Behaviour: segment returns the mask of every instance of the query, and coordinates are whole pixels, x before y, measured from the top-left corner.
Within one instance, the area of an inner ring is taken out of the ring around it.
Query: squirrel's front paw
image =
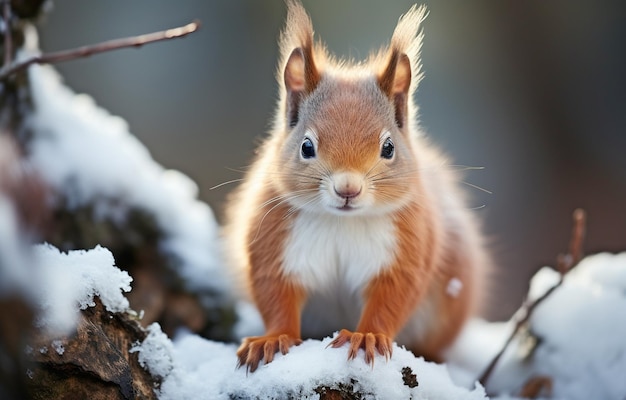
[[[264,359],[265,363],[270,363],[273,359],[275,354],[279,351],[284,355],[288,353],[290,346],[299,345],[303,341],[299,338],[293,337],[287,334],[273,335],[253,337],[246,337],[237,351],[238,363],[238,367],[245,365],[247,371],[254,372],[258,367],[261,360]]]
[[[384,356],[388,360],[392,354],[392,342],[391,338],[384,334],[380,333],[377,334],[369,332],[364,333],[360,332],[352,332],[345,329],[342,329],[334,340],[328,345],[334,348],[342,347],[345,343],[349,343],[348,359],[354,359],[357,355],[359,349],[364,349],[365,353],[365,360],[367,364],[373,364],[374,362],[375,351]]]

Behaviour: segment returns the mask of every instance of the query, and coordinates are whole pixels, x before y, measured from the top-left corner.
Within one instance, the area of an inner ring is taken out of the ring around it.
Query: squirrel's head
[[[425,7],[413,8],[399,20],[388,48],[381,50],[364,62],[334,61],[322,45],[314,43],[311,20],[301,5],[295,1],[289,1],[287,22],[281,40],[281,61],[278,73],[281,92],[279,107],[275,122],[275,129],[279,134],[274,139],[280,141],[276,183],[294,208],[330,212],[342,215],[352,215],[384,213],[402,207],[415,192],[418,162],[413,151],[415,130],[413,93],[421,77],[419,55],[421,41],[420,24],[425,16]]]

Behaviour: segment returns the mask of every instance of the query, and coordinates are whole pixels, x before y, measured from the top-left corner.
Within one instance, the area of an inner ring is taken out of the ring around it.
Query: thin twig
[[[194,21],[184,26],[147,34],[131,37],[111,40],[92,45],[85,46],[73,49],[50,53],[46,53],[3,67],[0,71],[0,80],[5,79],[16,72],[24,69],[33,64],[44,64],[57,63],[74,59],[86,57],[99,53],[130,47],[139,47],[145,44],[176,38],[183,37],[196,31],[200,26],[199,21]]]
[[[3,51],[4,53],[4,57],[3,68],[9,66],[12,60],[12,39],[11,16],[11,4],[9,0],[5,0],[2,5],[3,11],[4,29],[4,47]]]
[[[586,212],[582,209],[576,209],[573,214],[574,224],[570,246],[570,253],[574,259],[572,261],[573,265],[577,265],[580,261],[582,257],[582,247],[584,239],[585,234],[586,220]]]
[[[586,215],[583,209],[576,209],[573,214],[574,223],[570,242],[569,253],[565,255],[559,255],[557,259],[557,269],[561,274],[559,282],[546,291],[545,293],[533,301],[526,300],[515,314],[518,316],[514,329],[507,339],[501,350],[496,354],[479,379],[480,383],[485,386],[495,367],[506,350],[514,338],[525,324],[527,323],[536,307],[554,292],[563,282],[564,275],[577,265],[582,257],[582,244],[584,237],[586,221]]]

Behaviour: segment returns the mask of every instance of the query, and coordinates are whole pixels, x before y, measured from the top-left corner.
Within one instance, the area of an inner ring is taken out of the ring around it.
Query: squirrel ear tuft
[[[396,121],[398,127],[402,128],[406,123],[408,116],[408,104],[413,92],[422,78],[421,65],[419,54],[423,37],[420,27],[427,14],[424,6],[419,7],[413,6],[406,14],[401,17],[394,31],[389,49],[387,51],[387,55],[378,75],[378,83],[380,88],[394,104]]]
[[[303,99],[316,88],[320,80],[320,74],[316,62],[313,41],[313,30],[311,20],[301,4],[294,0],[287,1],[288,12],[286,24],[281,36],[281,53],[283,61],[282,77],[286,94],[286,109],[289,126],[293,127],[297,124],[300,104]]]

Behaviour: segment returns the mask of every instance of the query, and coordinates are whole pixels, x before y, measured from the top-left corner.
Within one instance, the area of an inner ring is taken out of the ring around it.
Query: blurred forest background
[[[497,305],[488,309],[491,319],[506,319],[518,307],[533,272],[545,264],[554,265],[555,255],[567,249],[573,209],[580,206],[588,211],[587,252],[626,250],[626,2],[520,1],[426,1],[430,14],[424,24],[425,40],[422,52],[425,75],[417,94],[423,128],[451,156],[454,164],[486,167],[466,174],[466,181],[492,191],[491,195],[467,186],[477,213],[482,218],[497,263],[490,291]],[[219,220],[226,196],[235,186],[229,185],[210,191],[210,187],[241,177],[259,139],[265,136],[277,96],[274,76],[277,54],[277,39],[286,14],[283,0],[203,0],[175,2],[170,0],[103,1],[57,0],[40,25],[40,43],[43,51],[55,51],[119,37],[157,31],[201,19],[202,30],[184,39],[149,45],[139,50],[122,50],[57,65],[69,86],[94,97],[99,105],[128,120],[131,131],[148,147],[154,158],[164,166],[180,170],[199,183],[200,197],[211,205]],[[414,3],[410,0],[303,0],[318,34],[333,53],[359,59],[388,41],[399,17]]]

